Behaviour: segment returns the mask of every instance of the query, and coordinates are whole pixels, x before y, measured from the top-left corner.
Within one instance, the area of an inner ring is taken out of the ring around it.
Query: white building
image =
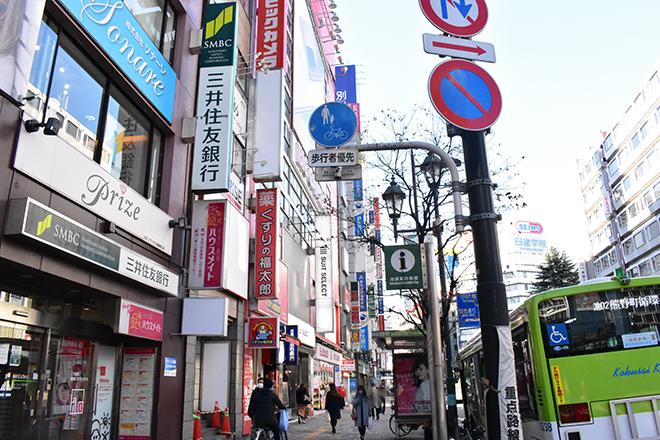
[[[578,161],[585,214],[591,246],[593,272],[589,277],[604,277],[616,274],[616,269],[623,269],[630,276],[642,276],[660,273],[660,226],[658,219],[660,212],[660,175],[658,143],[660,139],[660,80],[658,74],[659,63],[650,74],[609,130],[602,133],[598,146],[590,146],[584,158]]]

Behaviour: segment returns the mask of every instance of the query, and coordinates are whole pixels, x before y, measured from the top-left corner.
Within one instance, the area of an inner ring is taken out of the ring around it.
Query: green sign
[[[234,65],[234,61],[236,48],[236,2],[226,2],[228,3],[212,4],[206,5],[204,12],[204,23],[202,48],[201,67],[230,66]]]
[[[424,289],[424,283],[421,247],[417,244],[412,245],[386,246],[385,250],[386,287],[388,290],[407,289]]]

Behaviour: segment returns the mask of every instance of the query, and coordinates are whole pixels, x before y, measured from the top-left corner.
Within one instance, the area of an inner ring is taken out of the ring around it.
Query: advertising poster
[[[248,415],[249,402],[254,386],[254,378],[252,366],[253,362],[253,353],[251,349],[245,348],[244,351],[244,366],[243,389],[243,428],[242,435],[249,435],[251,431],[251,426],[252,420]]]
[[[122,368],[122,374],[121,399],[119,411],[119,440],[149,440],[151,436],[151,419],[153,404],[153,393],[156,359],[156,349],[149,347],[143,348],[124,348],[124,362]]]
[[[393,361],[397,403],[397,415],[416,414],[431,414],[430,389],[428,359],[426,354],[403,354],[401,355],[394,355]]]
[[[252,317],[248,319],[248,348],[277,348],[279,339],[278,330],[279,332],[279,318],[275,317]]]

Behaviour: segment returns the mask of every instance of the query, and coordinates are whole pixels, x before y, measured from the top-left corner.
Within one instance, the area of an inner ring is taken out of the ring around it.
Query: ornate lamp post
[[[397,230],[398,220],[401,215],[403,202],[406,197],[406,195],[396,183],[394,177],[392,177],[391,184],[382,195],[382,197],[385,203],[388,214],[392,222],[394,230],[394,239],[396,243],[398,235],[398,228]]]

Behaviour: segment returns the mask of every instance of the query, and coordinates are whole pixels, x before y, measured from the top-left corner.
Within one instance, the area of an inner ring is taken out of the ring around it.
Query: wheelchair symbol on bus
[[[552,324],[547,325],[548,338],[551,346],[565,345],[569,343],[568,334],[566,324],[562,323]]]

